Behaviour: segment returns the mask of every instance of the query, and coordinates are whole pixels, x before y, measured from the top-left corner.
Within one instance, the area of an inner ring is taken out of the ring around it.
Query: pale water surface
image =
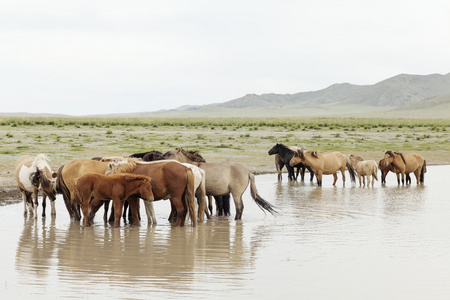
[[[429,166],[424,185],[397,186],[395,176],[389,173],[385,187],[376,181],[374,188],[364,188],[348,183],[344,188],[340,177],[336,187],[331,186],[332,176],[325,176],[322,188],[308,182],[288,183],[284,174],[284,181],[278,183],[276,174],[256,176],[256,181],[260,194],[279,209],[278,216],[266,215],[254,204],[247,190],[245,195],[243,220],[237,222],[232,218],[215,217],[194,228],[189,226],[182,228],[173,227],[168,223],[169,201],[158,201],[155,205],[159,225],[148,228],[144,210],[142,226],[114,228],[102,222],[102,212],[97,215],[94,226],[86,229],[77,222],[70,221],[60,196],[57,200],[57,217],[37,218],[23,217],[23,203],[0,207],[0,234],[2,238],[0,261],[0,299],[58,298],[89,299],[109,298],[134,299],[295,299],[450,299],[450,182],[448,178],[450,166]]]

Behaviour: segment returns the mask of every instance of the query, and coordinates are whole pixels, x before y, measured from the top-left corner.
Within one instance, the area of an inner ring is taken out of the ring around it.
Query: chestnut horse
[[[381,183],[384,184],[386,183],[386,177],[389,172],[389,171],[395,173],[397,177],[397,181],[399,185],[400,183],[400,171],[395,167],[391,164],[389,164],[385,165],[385,158],[382,158],[379,162],[378,166],[381,172]],[[409,174],[410,173],[405,173],[406,179],[406,183],[409,184],[411,183],[411,178]]]
[[[358,174],[359,184],[361,187],[361,178],[362,176],[362,181],[364,186],[366,186],[366,177],[367,179],[367,186],[369,186],[370,182],[370,178],[372,175],[372,187],[374,186],[374,182],[375,178],[378,182],[377,171],[378,173],[378,168],[377,163],[373,160],[364,160],[361,156],[351,154],[349,157],[352,165],[357,174]]]
[[[199,161],[195,157],[195,152],[191,153],[180,148],[164,153],[164,159],[174,159],[181,162],[193,164],[204,170],[206,174],[206,194],[209,196],[221,196],[231,193],[235,202],[236,210],[235,220],[241,220],[244,206],[242,200],[242,196],[250,182],[250,192],[253,199],[260,208],[268,211],[272,214],[276,212],[272,205],[261,197],[257,192],[254,175],[239,163],[228,162],[220,163],[208,163]]]
[[[347,168],[349,172],[350,176],[352,182],[355,182],[355,172],[350,162],[349,158],[345,155],[339,152],[324,153],[316,151],[305,151],[299,148],[289,163],[292,166],[302,162],[311,167],[317,179],[318,186],[322,186],[322,175],[328,175],[332,174],[334,177],[333,185],[335,185],[337,180],[337,173],[340,169],[342,176],[343,184],[345,187],[345,169]]]
[[[46,206],[46,197],[49,197],[51,205],[51,214],[56,215],[55,205],[54,201],[56,200],[56,174],[51,169],[48,158],[43,154],[38,154],[36,157],[28,155],[23,156],[17,159],[15,170],[15,178],[18,184],[19,191],[21,192],[24,204],[24,215],[27,215],[27,205],[30,214],[34,214],[35,219],[37,215],[38,197],[38,191],[42,191],[43,197],[42,204],[43,208],[42,217],[46,216],[45,212]],[[34,203],[31,197],[33,193],[34,199]]]
[[[426,173],[426,162],[422,156],[416,153],[412,153],[410,154],[404,155],[400,152],[386,151],[384,159],[385,159],[384,165],[387,166],[391,164],[398,169],[401,175],[402,183],[403,185],[405,182],[405,174],[410,173],[414,173],[418,185],[420,183],[423,184],[424,182],[424,173]]]
[[[195,200],[194,175],[192,169],[177,162],[171,161],[138,162],[134,161],[128,162],[110,162],[106,174],[130,173],[144,175],[152,178],[152,189],[154,196],[154,201],[168,199],[170,199],[172,207],[177,212],[176,226],[184,226],[187,210],[189,211],[192,226],[196,226],[197,222],[197,218],[195,210]],[[128,200],[133,217],[133,221],[137,219],[137,201],[131,201],[129,200],[137,197],[131,196]],[[146,206],[147,218],[154,223],[155,220],[150,220],[151,216],[147,206],[147,202],[143,202]]]
[[[74,188],[75,180],[85,174],[90,173],[105,174],[108,164],[107,162],[103,162],[95,160],[87,159],[76,159],[66,163],[60,167],[57,173],[57,189],[63,196],[66,207],[71,218],[72,219],[77,221],[81,219],[81,215],[80,211],[79,204],[72,201],[74,194]],[[103,201],[99,201],[99,203],[101,206]]]
[[[110,175],[108,176],[95,173],[87,173],[76,180],[74,185],[75,194],[74,201],[78,202],[81,205],[86,227],[91,225],[90,219],[88,215],[88,211],[92,197],[102,200],[113,200],[113,205],[115,213],[115,221],[114,226],[119,227],[124,203],[126,199],[133,195],[148,201],[153,201],[154,197],[152,191],[152,187],[150,183],[151,179],[147,176],[130,174],[126,174]]]

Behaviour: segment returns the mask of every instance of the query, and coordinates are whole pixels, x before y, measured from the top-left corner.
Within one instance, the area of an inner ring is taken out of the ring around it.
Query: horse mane
[[[365,160],[360,156],[352,154],[350,156],[360,161],[361,161]]]
[[[278,146],[288,151],[294,151],[291,149],[287,146],[281,143],[277,143],[277,147]]]
[[[308,154],[309,152],[312,156],[313,157],[318,158],[318,154],[321,152],[318,151],[309,151]]]
[[[389,150],[384,154],[388,154],[390,156],[394,157],[394,155],[399,155],[402,159],[405,164],[406,164],[406,163],[403,153],[399,152],[394,152]]]
[[[112,162],[114,165],[114,167],[112,171],[113,174],[122,173],[130,173],[134,171],[137,166],[137,160],[131,160],[129,161],[125,160],[121,160],[123,161],[119,161],[113,162],[115,161],[110,162],[109,166],[107,167],[110,167]]]
[[[185,150],[182,148],[176,148],[175,150],[179,151],[189,159],[192,161],[197,162],[206,162],[206,160],[200,155],[198,151],[189,151]]]
[[[46,155],[44,154],[38,154],[35,158],[32,164],[32,167],[39,169],[43,169],[44,168],[48,165],[50,161]]]

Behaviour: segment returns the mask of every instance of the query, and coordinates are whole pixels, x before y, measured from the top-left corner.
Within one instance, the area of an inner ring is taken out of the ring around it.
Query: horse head
[[[30,180],[33,186],[37,189],[41,190],[45,195],[49,197],[51,201],[55,201],[56,199],[56,178],[57,174],[54,172],[51,173],[51,177],[48,178],[46,173],[45,170],[37,169],[36,168],[36,172],[32,172],[30,175]]]
[[[149,178],[145,178],[147,179],[142,180],[142,184],[140,185],[139,192],[141,198],[147,201],[154,201],[154,196],[151,185],[151,179]]]

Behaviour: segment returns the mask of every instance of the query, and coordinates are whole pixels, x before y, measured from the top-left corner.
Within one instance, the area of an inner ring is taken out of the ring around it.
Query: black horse
[[[163,153],[156,150],[154,150],[152,151],[140,153],[136,153],[129,156],[130,157],[140,158],[144,161],[152,161],[165,159],[163,157]]]
[[[282,159],[288,171],[288,180],[297,180],[300,171],[301,169],[301,180],[304,181],[305,169],[307,169],[310,173],[310,181],[313,181],[314,173],[310,167],[302,163],[300,163],[292,167],[289,163],[296,152],[283,144],[278,143],[268,151],[269,156],[270,155],[278,154]],[[297,172],[295,174],[294,168],[297,168]]]

